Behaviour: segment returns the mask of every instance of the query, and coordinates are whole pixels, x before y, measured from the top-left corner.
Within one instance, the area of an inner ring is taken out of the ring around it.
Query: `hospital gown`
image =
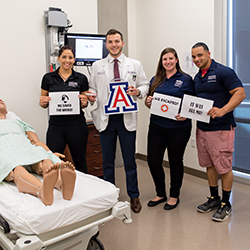
[[[45,159],[50,159],[54,164],[62,161],[50,151],[48,152],[43,148],[39,146],[32,145],[27,136],[25,132],[30,131],[35,132],[33,128],[28,124],[20,120],[16,119],[0,119],[0,182],[17,166],[27,166],[41,161]]]

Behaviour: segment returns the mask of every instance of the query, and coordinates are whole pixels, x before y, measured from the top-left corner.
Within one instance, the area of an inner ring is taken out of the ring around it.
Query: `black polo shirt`
[[[89,86],[87,77],[83,74],[72,70],[72,75],[64,82],[62,78],[60,76],[58,72],[59,68],[56,71],[48,73],[43,76],[41,87],[44,90],[51,92],[59,92],[78,91],[80,95],[80,93],[88,90]],[[49,123],[54,125],[63,126],[67,126],[76,125],[82,123],[86,122],[85,121],[84,113],[80,106],[80,114],[78,115],[62,115],[50,116]]]

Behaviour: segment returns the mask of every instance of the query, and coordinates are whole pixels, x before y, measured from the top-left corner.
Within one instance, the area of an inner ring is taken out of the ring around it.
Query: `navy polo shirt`
[[[48,73],[43,76],[41,87],[44,90],[51,92],[59,92],[78,91],[80,95],[80,93],[88,90],[89,88],[88,80],[86,76],[85,75],[75,71],[72,68],[72,75],[64,82],[63,80],[58,73],[59,69],[59,67],[56,71]],[[62,115],[50,116],[50,118],[49,123],[55,125],[64,126],[68,126],[80,124],[85,122],[85,119],[84,114],[81,107],[80,108],[80,114],[78,115]]]
[[[165,79],[155,90],[156,93],[168,95],[175,97],[183,98],[183,95],[186,94],[193,95],[194,93],[194,83],[190,75],[180,73],[178,70],[175,74],[168,79],[165,76]],[[152,123],[161,127],[170,128],[178,128],[182,127],[191,126],[191,120],[189,119],[184,120],[186,121],[179,121],[151,114],[150,121]],[[154,77],[150,80],[150,85],[154,82]]]
[[[197,96],[203,98],[215,101],[213,107],[221,108],[227,104],[232,96],[229,92],[230,91],[238,87],[243,87],[242,83],[234,71],[230,68],[216,62],[212,60],[211,64],[206,74],[202,77],[201,69],[197,74],[194,79],[195,85],[195,92]],[[221,117],[217,117],[214,119],[210,118],[210,123],[206,123],[198,121],[197,123],[197,127],[202,130],[205,131],[231,130],[231,126],[235,127],[236,125],[233,114],[233,111],[232,111]]]

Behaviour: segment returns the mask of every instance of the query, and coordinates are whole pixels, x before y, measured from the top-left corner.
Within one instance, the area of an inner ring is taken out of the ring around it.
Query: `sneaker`
[[[221,205],[215,213],[213,214],[212,219],[216,221],[220,221],[219,222],[227,220],[232,212],[231,204],[229,203],[225,203],[221,202]]]
[[[203,204],[199,205],[197,208],[198,211],[204,213],[211,211],[212,209],[216,209],[220,206],[221,200],[220,202],[220,197],[218,196],[217,198],[213,197],[207,197],[208,199],[208,201]]]

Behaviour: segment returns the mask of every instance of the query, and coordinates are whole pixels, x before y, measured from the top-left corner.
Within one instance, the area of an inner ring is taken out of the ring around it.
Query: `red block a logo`
[[[126,91],[128,87],[128,82],[116,82],[114,83],[110,83],[110,91],[111,93],[108,102],[108,104],[104,106],[104,110],[105,114],[112,114],[127,113],[136,112],[138,111],[138,107],[136,102],[134,102],[131,96],[127,95]]]

